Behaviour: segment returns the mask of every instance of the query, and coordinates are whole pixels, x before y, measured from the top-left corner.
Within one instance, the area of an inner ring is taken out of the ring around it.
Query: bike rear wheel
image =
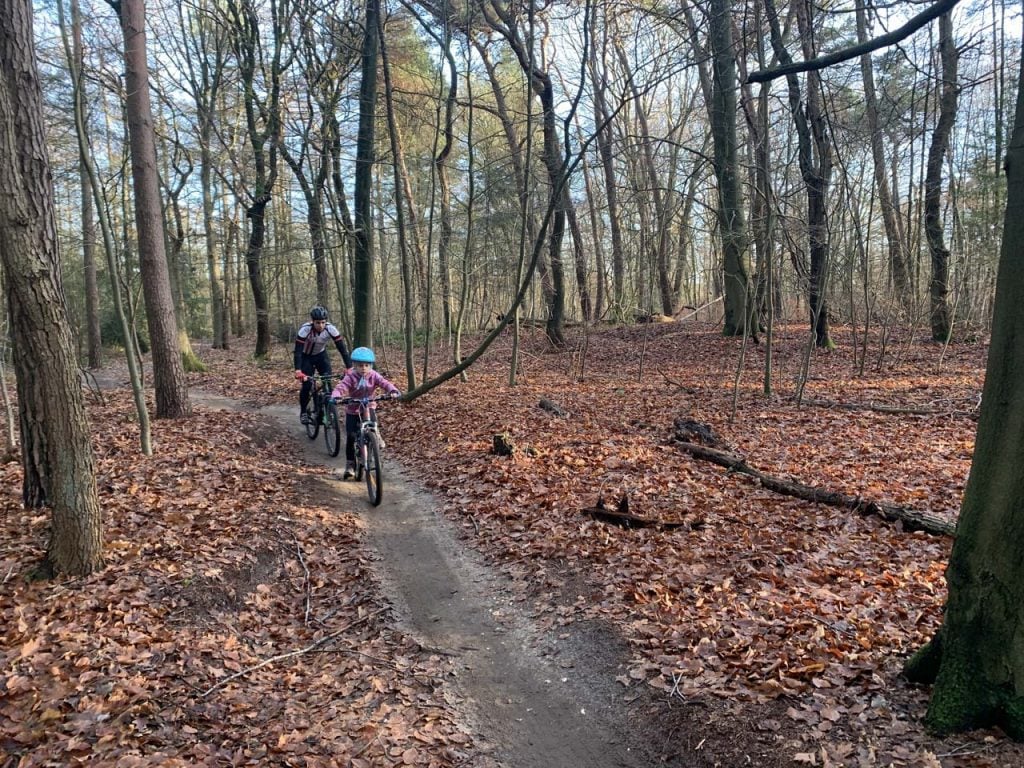
[[[338,456],[341,446],[341,428],[338,411],[336,404],[329,402],[326,406],[324,430],[324,436],[326,448],[330,456],[334,457]]]
[[[381,503],[383,479],[377,435],[370,433],[365,436],[366,445],[365,468],[366,475],[365,479],[368,497],[371,504],[376,507]]]
[[[317,392],[311,392],[305,411],[306,419],[305,429],[308,437],[311,441],[316,438],[320,428],[318,409],[317,410],[318,396]]]

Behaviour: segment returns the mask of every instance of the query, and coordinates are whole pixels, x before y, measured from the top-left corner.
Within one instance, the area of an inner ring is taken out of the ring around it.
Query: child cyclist
[[[336,399],[372,397],[378,388],[390,394],[392,398],[400,397],[400,392],[396,386],[373,368],[375,360],[374,352],[366,347],[358,347],[352,351],[350,358],[352,366],[334,388],[331,396]],[[343,478],[350,479],[355,475],[355,440],[360,424],[358,403],[349,403],[346,407],[345,423],[346,435],[346,467]],[[376,422],[376,403],[369,404],[371,418]]]

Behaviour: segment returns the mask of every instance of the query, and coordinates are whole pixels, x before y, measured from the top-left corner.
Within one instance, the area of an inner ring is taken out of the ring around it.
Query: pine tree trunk
[[[79,168],[81,195],[82,252],[85,289],[85,319],[87,331],[87,355],[89,368],[94,370],[103,367],[103,357],[98,280],[96,257],[96,228],[92,189],[88,170],[82,162]],[[83,71],[82,21],[78,0],[72,0],[71,7],[73,54],[78,80],[74,95],[76,107],[83,115],[87,114]]]
[[[357,140],[354,201],[355,251],[353,255],[353,275],[354,345],[372,345],[374,312],[373,301],[373,230],[374,226],[372,210],[374,150],[374,125],[376,116],[379,0],[367,0],[361,66],[359,131]]]
[[[72,337],[60,277],[51,169],[47,155],[41,89],[34,50],[31,4],[25,0],[0,0],[0,145],[8,149],[0,155],[0,259],[3,265],[19,400],[23,467],[23,498],[27,507],[48,506],[52,511],[52,532],[47,551],[48,564],[59,573],[86,574],[102,567],[102,520],[96,492],[92,451]]]
[[[152,113],[150,103],[146,48],[145,12],[142,0],[121,0],[119,7],[125,50],[126,115],[129,129],[135,211],[140,267],[152,353],[157,418],[178,418],[191,414],[187,384],[180,354],[178,330],[168,269]]]

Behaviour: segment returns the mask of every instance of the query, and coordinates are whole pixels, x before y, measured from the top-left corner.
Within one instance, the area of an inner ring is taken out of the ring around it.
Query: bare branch
[[[776,67],[752,72],[747,78],[747,83],[756,83],[767,82],[791,74],[824,69],[830,66],[897,43],[908,37],[922,27],[955,7],[960,0],[940,0],[924,11],[911,19],[904,25],[893,31],[863,43],[803,62],[794,62]]]

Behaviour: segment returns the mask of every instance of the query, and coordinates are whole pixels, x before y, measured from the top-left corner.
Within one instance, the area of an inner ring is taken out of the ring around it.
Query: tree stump
[[[723,443],[710,426],[687,418],[680,417],[675,419],[674,423],[676,439],[683,442],[716,447],[723,447]]]
[[[515,451],[515,443],[511,435],[507,432],[493,435],[492,440],[492,453],[501,456],[511,456]]]

